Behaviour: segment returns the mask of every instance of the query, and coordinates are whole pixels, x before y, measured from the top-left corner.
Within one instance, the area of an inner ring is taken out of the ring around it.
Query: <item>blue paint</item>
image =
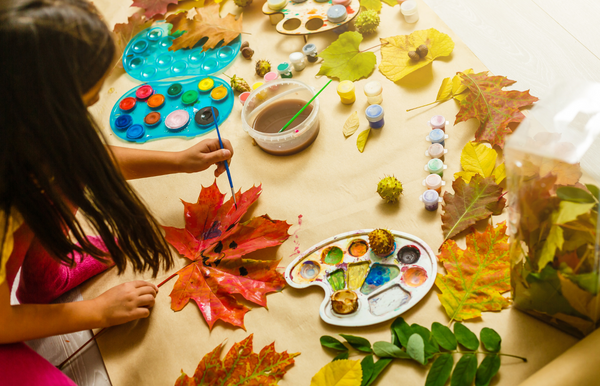
[[[371,268],[368,274],[362,287],[361,288],[361,292],[366,295],[372,293],[378,288],[382,286],[398,276],[400,272],[399,268],[397,266],[387,265],[382,265],[378,263],[374,263]]]
[[[371,128],[378,129],[384,127],[384,111],[381,106],[377,104],[373,104],[366,108],[365,114]]]
[[[443,130],[439,129],[432,129],[429,134],[429,138],[432,144],[436,143],[440,143],[443,146],[445,146],[445,133]]]
[[[118,117],[115,121],[115,128],[118,130],[125,130],[129,128],[133,123],[133,118],[128,114],[123,114]]]

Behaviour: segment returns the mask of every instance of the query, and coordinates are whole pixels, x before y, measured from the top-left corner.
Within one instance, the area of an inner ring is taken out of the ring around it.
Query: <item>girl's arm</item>
[[[221,149],[218,139],[206,139],[187,149],[179,152],[170,152],[135,149],[110,146],[117,163],[126,179],[132,179],[156,176],[183,172],[190,173],[205,170],[214,164],[218,165],[214,175],[217,177],[225,171],[223,161],[230,161],[233,154],[233,148],[228,140],[223,139],[224,148]]]
[[[153,306],[158,289],[155,285],[142,281],[135,281],[122,284],[111,289],[94,299],[62,304],[27,304],[10,306],[10,293],[8,285],[5,280],[0,286],[0,345],[96,328],[107,327],[124,323],[137,319],[148,317],[150,312],[149,307]]]

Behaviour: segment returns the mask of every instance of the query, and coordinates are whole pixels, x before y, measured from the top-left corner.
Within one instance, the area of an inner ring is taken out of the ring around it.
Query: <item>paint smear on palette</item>
[[[411,296],[399,286],[396,285],[389,288],[377,295],[369,298],[369,309],[372,314],[376,316],[380,316],[397,309],[408,302]]]
[[[360,288],[363,284],[366,276],[369,269],[369,262],[365,261],[364,262],[350,263],[348,266],[348,288],[351,290],[356,290]]]
[[[300,247],[299,238],[297,234],[300,229],[302,225],[302,215],[298,215],[298,227],[294,232],[292,235],[294,247],[294,250],[290,256],[291,257],[293,257],[301,254],[302,251],[301,251]]]
[[[395,278],[400,274],[400,270],[397,266],[393,265],[383,265],[378,263],[374,263],[371,268],[360,291],[364,294],[367,295],[373,292],[377,289]]]
[[[300,270],[300,276],[307,280],[312,280],[316,278],[320,272],[320,266],[317,262],[313,261],[304,261]]]
[[[332,288],[334,292],[345,288],[345,273],[343,269],[338,269],[331,273],[327,279]]]
[[[346,7],[347,13],[349,15],[355,13],[355,10],[354,10],[349,6]]]
[[[315,14],[317,13],[317,9],[313,9],[309,11],[308,10],[307,14]]]
[[[403,275],[401,280],[408,286],[413,287],[418,287],[424,283],[425,283],[428,277],[425,269],[421,267],[417,266],[411,267],[403,267],[402,269]]]
[[[366,254],[369,248],[367,242],[361,239],[356,239],[351,242],[348,248],[348,251],[351,256],[356,257],[360,257]]]
[[[331,265],[335,265],[341,262],[343,258],[344,253],[339,247],[335,246],[331,246],[324,249],[321,254],[321,262],[325,264]]]

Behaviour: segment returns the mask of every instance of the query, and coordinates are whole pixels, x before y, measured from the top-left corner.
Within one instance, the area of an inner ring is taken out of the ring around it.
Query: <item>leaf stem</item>
[[[449,98],[447,99],[441,100],[437,100],[433,102],[423,105],[409,109],[405,110],[408,112],[412,111],[413,110],[428,106],[437,103],[441,103],[449,100],[453,98]]]
[[[516,358],[521,360],[524,362],[528,362],[527,358],[515,355],[509,354],[480,351],[460,351],[454,350],[456,351],[452,351],[440,352],[433,355],[436,356],[446,353],[457,354],[476,354],[495,355],[506,356]]]
[[[375,48],[382,46],[382,44],[378,44],[378,45],[365,49],[361,51],[358,52],[361,53],[372,49]]]

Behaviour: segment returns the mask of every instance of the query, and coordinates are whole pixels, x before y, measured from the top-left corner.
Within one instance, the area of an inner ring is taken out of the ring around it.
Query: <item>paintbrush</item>
[[[237,211],[237,203],[233,186],[231,175],[228,164],[227,160],[223,161],[225,166],[227,175],[229,182],[234,203],[236,209]],[[221,149],[224,149],[220,134],[218,126],[217,119],[218,118],[215,114],[213,107],[211,105],[211,110],[219,142]]]
[[[290,119],[290,121],[279,130],[279,133],[283,132],[306,108],[332,81],[334,79],[330,79],[313,97]]]

